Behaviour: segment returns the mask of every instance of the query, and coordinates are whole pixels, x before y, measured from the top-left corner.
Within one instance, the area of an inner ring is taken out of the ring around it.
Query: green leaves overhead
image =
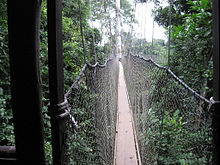
[[[212,89],[211,81],[212,77],[212,65],[209,64],[212,63],[212,0],[174,0],[172,8],[172,31],[171,46],[172,44],[171,53],[171,63],[170,68],[179,76],[181,76],[186,83],[199,92],[203,93],[205,97],[210,97]],[[157,6],[157,9],[154,11],[155,15],[155,20],[161,25],[168,28],[168,15],[169,11],[168,7]],[[210,73],[208,78],[203,73],[207,71]],[[203,90],[207,84],[208,86],[207,90]]]

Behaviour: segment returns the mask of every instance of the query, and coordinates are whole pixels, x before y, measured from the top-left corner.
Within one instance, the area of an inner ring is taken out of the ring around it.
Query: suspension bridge
[[[219,112],[215,112],[219,105],[218,99],[219,93],[215,92],[214,98],[208,100],[192,89],[167,67],[161,66],[154,61],[131,53],[125,54],[119,60],[117,54],[111,54],[110,58],[103,64],[97,62],[93,65],[86,62],[69,89],[64,94],[64,83],[62,53],[62,18],[61,1],[48,1],[48,46],[50,98],[50,103],[48,113],[51,119],[52,153],[53,164],[90,165],[129,165],[174,164],[218,164],[219,146],[218,142],[219,132]],[[8,1],[9,30],[9,46],[10,50],[12,93],[15,133],[16,149],[6,148],[0,152],[7,156],[0,158],[0,162],[7,164],[45,164],[45,157],[43,131],[41,111],[41,83],[39,71],[39,36],[40,14],[40,0],[34,3],[26,2],[26,6],[19,2]],[[219,62],[219,56],[218,39],[214,34],[214,41],[215,67]],[[219,34],[219,24],[216,17],[214,17],[215,34]],[[216,15],[219,15],[219,6],[213,4]],[[219,79],[219,66],[218,70],[214,72],[215,78]],[[23,34],[25,38],[23,43],[19,42]],[[24,18],[25,21],[18,22],[18,18]],[[24,68],[24,60],[27,64]],[[15,28],[22,26],[22,29]],[[30,105],[26,107],[26,102]]]
[[[114,164],[118,165],[149,164],[169,164],[169,162],[164,162],[162,158],[169,157],[169,161],[175,163],[176,158],[171,155],[178,155],[180,160],[186,163],[194,163],[199,162],[210,163],[212,154],[211,117],[209,106],[212,103],[197,93],[177,77],[173,72],[166,68],[159,65],[152,60],[130,54],[121,58],[122,63],[118,63],[116,58],[114,57],[103,65],[98,64],[94,65],[87,64],[82,70],[80,74],[66,95],[68,102],[68,106],[65,105],[67,114],[69,114],[66,130],[66,139],[64,140],[66,148],[65,152],[67,164]],[[73,117],[76,119],[78,127],[75,133],[72,129],[76,128],[76,123]],[[87,151],[80,149],[87,148]]]

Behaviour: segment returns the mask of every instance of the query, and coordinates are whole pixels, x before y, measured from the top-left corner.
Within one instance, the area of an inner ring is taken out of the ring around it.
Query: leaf
[[[201,0],[201,6],[203,9],[207,9],[209,1],[210,0]]]
[[[177,115],[181,112],[177,109],[174,114],[174,116],[179,116]]]
[[[206,31],[204,35],[204,37],[206,37],[210,36],[211,32],[211,30],[207,31]]]

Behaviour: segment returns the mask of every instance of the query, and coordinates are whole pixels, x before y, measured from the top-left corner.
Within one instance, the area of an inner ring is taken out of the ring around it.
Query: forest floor
[[[135,136],[132,123],[132,113],[129,106],[128,97],[126,91],[126,85],[124,77],[123,68],[123,67],[120,61],[119,64],[119,75],[118,96],[118,114],[117,129],[116,138],[115,161],[115,165],[138,165],[137,158],[136,149]]]

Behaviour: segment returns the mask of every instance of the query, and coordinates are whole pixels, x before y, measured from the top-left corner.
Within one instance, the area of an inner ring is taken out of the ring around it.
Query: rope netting
[[[114,149],[115,143],[117,104],[117,94],[118,72],[118,65],[115,59],[110,59],[112,60],[107,60],[105,64],[103,65],[96,63],[96,65],[85,64],[79,75],[65,96],[67,98],[69,105],[69,111],[72,117],[76,118],[77,124],[76,134],[75,132],[73,119],[67,123],[65,137],[66,135],[65,144],[65,164],[78,165],[99,165],[97,164],[108,165],[113,164]]]
[[[210,101],[204,98],[190,88],[168,69],[157,64],[151,59],[147,60],[139,56],[129,55],[123,57],[122,61],[124,69],[127,88],[134,120],[138,141],[138,145],[142,163],[143,165],[154,164],[211,164],[212,151],[211,112],[208,108],[210,103]]]

